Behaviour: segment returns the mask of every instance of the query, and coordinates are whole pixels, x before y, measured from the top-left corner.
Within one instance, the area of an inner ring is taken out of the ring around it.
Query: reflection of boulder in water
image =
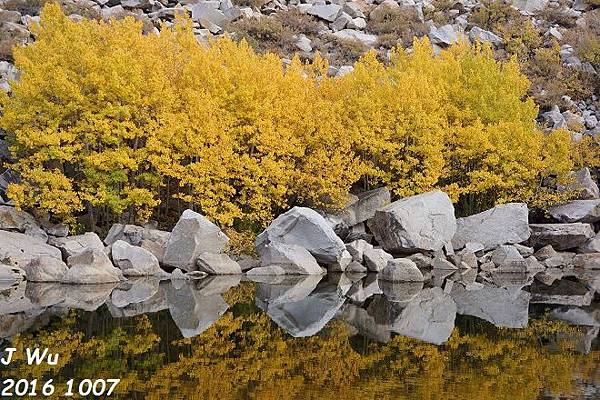
[[[69,308],[81,309],[85,311],[94,311],[109,300],[112,290],[119,284],[115,283],[107,283],[105,284],[83,285],[63,285],[66,294],[64,305]]]
[[[171,284],[164,285],[164,290],[169,310],[172,318],[184,337],[188,338],[199,335],[207,329],[227,311],[228,305],[221,296],[217,294],[205,296],[196,288],[193,282],[185,282],[178,290]]]
[[[299,276],[286,275],[279,277],[283,279],[276,283],[262,283],[257,286],[256,293],[256,297],[258,300],[272,304],[300,301],[310,295],[317,287],[323,277],[320,275],[307,275]]]
[[[304,298],[298,301],[282,303],[280,302],[270,303],[267,299],[263,300],[258,297],[256,299],[257,306],[267,313],[272,320],[280,327],[294,337],[305,337],[314,335],[324,328],[327,323],[335,316],[337,312],[344,303],[345,299],[339,292],[337,286],[323,282],[314,291]]]
[[[10,287],[10,288],[0,291],[0,315],[10,314],[28,311],[36,308],[26,295],[26,282],[22,281],[19,285]]]
[[[118,308],[122,308],[132,304],[141,303],[153,297],[159,290],[160,279],[155,277],[143,277],[131,279],[125,282],[120,283],[113,291],[111,295],[111,304]]]
[[[66,309],[48,308],[50,309],[36,309],[25,312],[14,314],[4,315],[0,315],[0,338],[8,338],[20,333],[30,330],[39,329],[50,323],[50,318],[57,315],[64,315],[69,311]]]
[[[167,309],[168,306],[164,292],[166,286],[171,284],[167,282],[159,283],[158,291],[151,297],[141,302],[136,303],[132,303],[120,308],[115,306],[110,301],[106,304],[111,315],[116,318],[126,318],[144,314],[155,313]]]
[[[347,290],[346,296],[352,300],[360,303],[364,302],[371,297],[378,294],[382,294],[383,292],[379,285],[379,281],[377,278],[377,274],[368,274],[365,278],[360,281],[354,282],[348,291]]]
[[[398,317],[391,326],[391,330],[399,334],[424,341],[430,343],[439,345],[447,341],[453,330],[457,307],[452,298],[437,287],[425,289],[418,293],[408,305],[402,311]]]
[[[37,307],[46,307],[60,304],[64,302],[66,297],[66,288],[70,287],[59,283],[27,282],[26,289],[26,297]]]
[[[590,305],[594,296],[592,291],[584,284],[578,281],[565,278],[554,282],[550,285],[546,285],[536,280],[530,287],[531,297],[531,303],[585,306]]]
[[[379,281],[379,286],[387,299],[391,302],[393,302],[405,304],[411,302],[422,290],[424,285],[423,282],[399,282]]]
[[[387,343],[390,339],[391,335],[389,325],[380,323],[376,321],[374,316],[370,315],[367,309],[362,308],[352,304],[346,304],[340,317],[356,329],[361,336],[383,343]]]
[[[528,312],[530,296],[528,292],[519,289],[511,288],[511,289],[486,285],[479,290],[466,290],[464,286],[457,284],[452,287],[451,296],[454,300],[456,304],[458,313],[464,315],[471,315],[485,320],[499,327],[520,328],[527,326],[529,313]]]
[[[578,270],[574,271],[574,275],[583,283],[597,294],[600,294],[600,270]]]
[[[571,325],[586,326],[600,327],[600,304],[596,303],[588,307],[584,307],[564,306],[556,308],[550,311],[548,315],[550,319],[563,321]]]
[[[241,275],[221,275],[219,276],[210,276],[198,281],[194,281],[193,284],[198,295],[207,296],[218,294],[224,294],[232,288],[240,284],[241,279]]]
[[[515,289],[517,290],[529,285],[533,282],[536,272],[531,273],[515,272],[492,272],[492,279],[494,284],[500,287]]]
[[[600,331],[600,327],[588,327],[584,328],[584,333],[579,339],[575,348],[576,351],[583,354],[589,354],[591,351],[592,345],[595,339],[598,338]]]

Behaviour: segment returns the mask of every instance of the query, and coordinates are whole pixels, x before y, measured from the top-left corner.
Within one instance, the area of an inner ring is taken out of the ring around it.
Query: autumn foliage
[[[142,24],[131,19],[110,22],[72,21],[53,4],[45,7],[34,44],[14,50],[16,66],[23,73],[10,96],[0,97],[0,128],[8,131],[16,161],[11,167],[19,172],[23,181],[10,187],[10,195],[18,206],[40,208],[63,220],[72,220],[85,212],[95,222],[158,218],[191,206],[221,224],[238,227],[257,227],[269,222],[274,214],[298,203],[323,208],[340,207],[352,185],[373,186],[386,184],[400,197],[440,187],[471,209],[513,200],[545,202],[552,199],[552,194],[540,184],[547,176],[562,177],[574,166],[569,132],[541,133],[534,123],[538,108],[526,95],[529,83],[514,62],[495,62],[490,49],[458,44],[435,57],[427,40],[416,41],[411,54],[396,48],[388,66],[369,53],[356,64],[354,71],[340,78],[327,77],[327,63],[318,57],[308,65],[295,58],[286,66],[274,54],[258,55],[243,41],[238,43],[226,38],[212,41],[209,46],[197,42],[189,20],[179,20],[174,27],[163,27],[160,34],[142,34]]]

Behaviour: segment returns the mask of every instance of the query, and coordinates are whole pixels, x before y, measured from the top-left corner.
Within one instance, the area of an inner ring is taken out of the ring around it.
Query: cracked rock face
[[[450,243],[457,229],[457,225],[453,206],[448,196],[440,190],[402,199],[395,202],[377,211],[374,217],[367,224],[378,241],[386,251],[400,253],[404,252],[433,251],[441,250],[446,244]]]
[[[523,203],[511,203],[497,206],[489,210],[467,217],[457,219],[457,230],[452,240],[453,248],[460,249],[470,242],[475,242],[480,243],[484,246],[484,250],[489,250],[504,244],[515,244],[525,242],[530,236],[529,220],[528,213],[529,213],[527,205]]]

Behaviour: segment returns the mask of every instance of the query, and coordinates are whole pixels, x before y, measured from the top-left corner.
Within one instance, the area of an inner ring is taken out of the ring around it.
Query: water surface
[[[434,273],[431,284],[391,284],[378,281],[375,275],[362,276],[330,275],[323,277],[262,277],[260,282],[245,281],[238,277],[215,277],[193,282],[140,279],[116,285],[80,286],[26,283],[0,289],[0,347],[46,347],[60,354],[58,366],[28,366],[21,360],[1,370],[2,378],[53,380],[61,386],[69,379],[121,378],[113,399],[468,399],[600,399],[600,307],[597,297],[592,301],[600,276],[590,272],[557,280],[549,287],[540,288],[532,276],[497,276],[494,282],[475,283]]]

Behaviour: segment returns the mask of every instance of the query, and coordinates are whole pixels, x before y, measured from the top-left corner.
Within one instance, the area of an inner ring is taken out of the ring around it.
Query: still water
[[[385,284],[374,275],[360,276],[330,275],[323,277],[261,277],[257,283],[233,276],[209,278],[199,281],[164,281],[141,279],[113,286],[74,286],[26,283],[0,288],[0,349],[15,347],[17,360],[7,367],[0,365],[1,378],[51,380],[59,388],[69,380],[121,378],[111,398],[120,399],[451,399],[600,399],[600,305],[594,295],[600,279],[600,272],[548,281],[548,277],[518,276],[497,277],[494,282],[468,282],[435,275],[429,284]],[[59,354],[58,365],[25,365],[24,348],[45,348]],[[61,398],[63,389],[46,398]]]

